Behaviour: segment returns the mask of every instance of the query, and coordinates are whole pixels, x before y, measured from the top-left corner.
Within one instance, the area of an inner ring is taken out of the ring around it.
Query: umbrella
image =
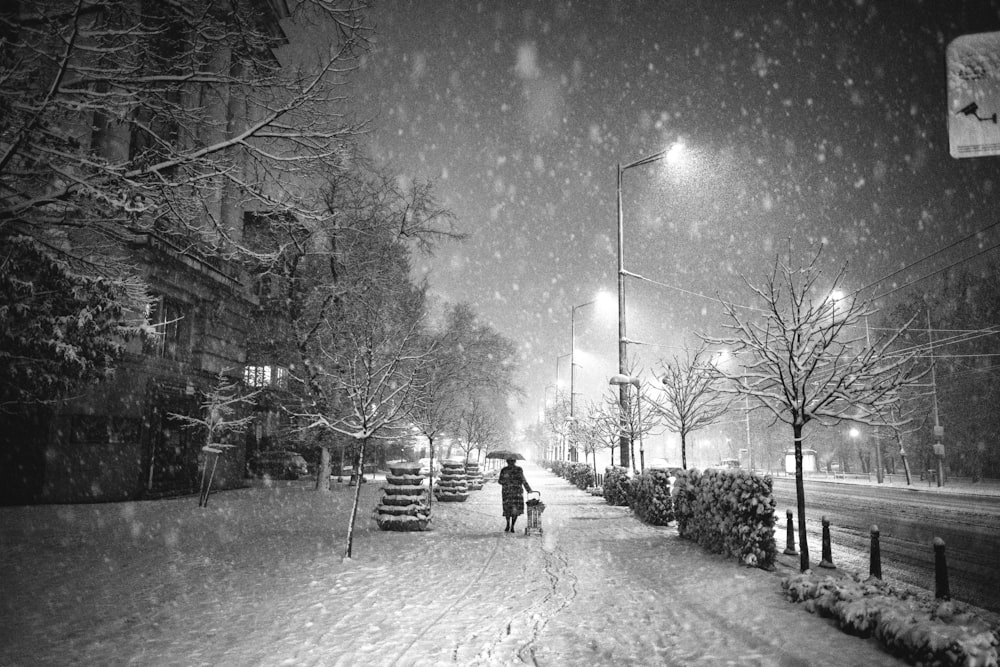
[[[507,450],[494,450],[486,454],[485,458],[490,459],[497,459],[508,460],[506,459],[524,460],[524,457],[519,453]]]

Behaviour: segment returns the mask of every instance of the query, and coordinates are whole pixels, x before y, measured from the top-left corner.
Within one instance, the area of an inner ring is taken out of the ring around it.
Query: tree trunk
[[[360,495],[362,484],[362,478],[359,474],[356,481],[356,486],[348,528],[347,545],[345,559],[349,559],[352,557],[353,535],[357,512],[360,500]],[[359,468],[363,471],[365,448],[367,438],[362,439],[358,455]]]
[[[686,456],[686,441],[685,432],[680,432],[681,439],[681,443],[682,465],[682,469],[687,469]]]
[[[429,448],[428,498],[428,513],[433,503],[434,468],[434,442],[433,437],[428,436]]]
[[[797,516],[800,547],[800,570],[804,572],[810,569],[809,553],[808,549],[806,527],[802,446],[802,424],[794,424],[793,428],[797,509]]]
[[[316,490],[321,493],[329,493],[330,489],[331,467],[331,454],[328,446],[320,446],[320,463],[317,473]]]

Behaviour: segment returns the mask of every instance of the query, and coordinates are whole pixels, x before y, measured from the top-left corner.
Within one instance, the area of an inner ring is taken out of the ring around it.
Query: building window
[[[145,347],[146,353],[155,357],[176,360],[181,359],[190,342],[190,326],[185,316],[183,304],[167,297],[160,296],[154,299],[151,309],[149,321],[156,331],[155,335],[148,338]]]
[[[278,366],[255,366],[249,365],[245,367],[244,376],[245,383],[250,387],[258,388],[270,386],[274,387],[283,388],[286,386],[288,369]]]

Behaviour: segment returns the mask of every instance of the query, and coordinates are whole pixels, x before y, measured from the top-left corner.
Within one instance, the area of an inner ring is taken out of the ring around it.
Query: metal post
[[[822,559],[819,565],[821,568],[836,569],[832,561],[832,551],[830,533],[830,525],[827,518],[823,515],[822,520]]]
[[[951,598],[950,593],[949,581],[945,553],[945,542],[940,538],[935,536],[933,543],[935,558],[935,597],[939,599],[949,600]]]
[[[618,293],[618,357],[619,373],[623,375],[627,374],[626,363],[627,354],[625,308],[623,241],[622,169],[620,162],[617,166],[617,243],[618,277],[617,283]],[[619,442],[621,466],[627,469],[629,465],[630,436],[626,432],[626,418],[628,407],[628,393],[627,386],[619,385],[620,429]]]
[[[934,358],[933,339],[930,324],[929,308],[927,311],[927,330],[929,342],[929,352],[931,363],[931,373],[933,404],[934,427],[933,431],[935,436],[934,453],[937,460],[937,486],[942,487],[944,478],[944,455],[945,449],[942,441],[944,430],[939,421],[939,414],[936,383],[936,363]]]
[[[786,555],[798,555],[798,552],[795,548],[795,541],[793,521],[793,513],[791,509],[787,509],[786,512],[786,547],[783,553]]]
[[[870,567],[869,572],[870,576],[878,579],[882,578],[880,550],[880,533],[877,525],[872,524],[870,531],[871,535],[870,560]]]

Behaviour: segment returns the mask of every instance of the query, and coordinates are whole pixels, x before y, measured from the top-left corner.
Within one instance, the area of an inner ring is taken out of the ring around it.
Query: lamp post
[[[627,393],[629,385],[634,385],[637,390],[637,425],[635,429],[639,439],[640,455],[640,472],[644,470],[644,451],[642,437],[641,402],[641,380],[637,377],[619,373],[613,376],[609,380],[609,385],[615,386],[619,386],[620,391],[624,392],[626,396],[626,407],[627,405]],[[631,443],[631,432],[627,436],[623,436],[622,442],[626,442]],[[623,412],[622,421],[623,430],[624,432],[625,417]],[[634,462],[631,468],[635,469]],[[624,456],[623,459],[628,460]]]
[[[558,402],[558,389],[561,381],[560,376],[560,364],[561,360],[567,357],[572,357],[572,352],[568,353],[565,353],[556,357],[556,386],[555,401]],[[565,436],[563,433],[560,438],[561,441],[557,458],[559,460],[565,459]]]
[[[854,447],[858,449],[859,459],[861,458],[861,451],[859,443],[858,445],[858,440],[861,434],[860,430],[856,427],[851,427],[848,432]],[[870,480],[870,464],[869,467],[868,474]],[[865,464],[864,460],[861,460],[863,466]]]
[[[576,366],[575,361],[575,312],[579,309],[596,303],[596,299],[582,304],[571,307],[571,336],[570,369],[570,408],[569,421],[575,420],[575,370]],[[576,462],[578,458],[577,450],[575,444],[575,438],[570,437],[570,460]]]
[[[673,144],[669,149],[658,152],[625,165],[617,164],[617,180],[616,184],[617,206],[617,243],[618,277],[617,283],[618,295],[618,347],[619,375],[627,378],[627,342],[625,318],[625,298],[624,281],[625,273],[623,251],[623,217],[622,186],[623,174],[626,170],[677,156],[683,149],[682,144]],[[622,428],[619,445],[622,467],[629,467],[630,436]],[[627,384],[620,384],[619,389],[619,404],[622,424],[624,424],[626,412],[628,408],[628,395]]]

